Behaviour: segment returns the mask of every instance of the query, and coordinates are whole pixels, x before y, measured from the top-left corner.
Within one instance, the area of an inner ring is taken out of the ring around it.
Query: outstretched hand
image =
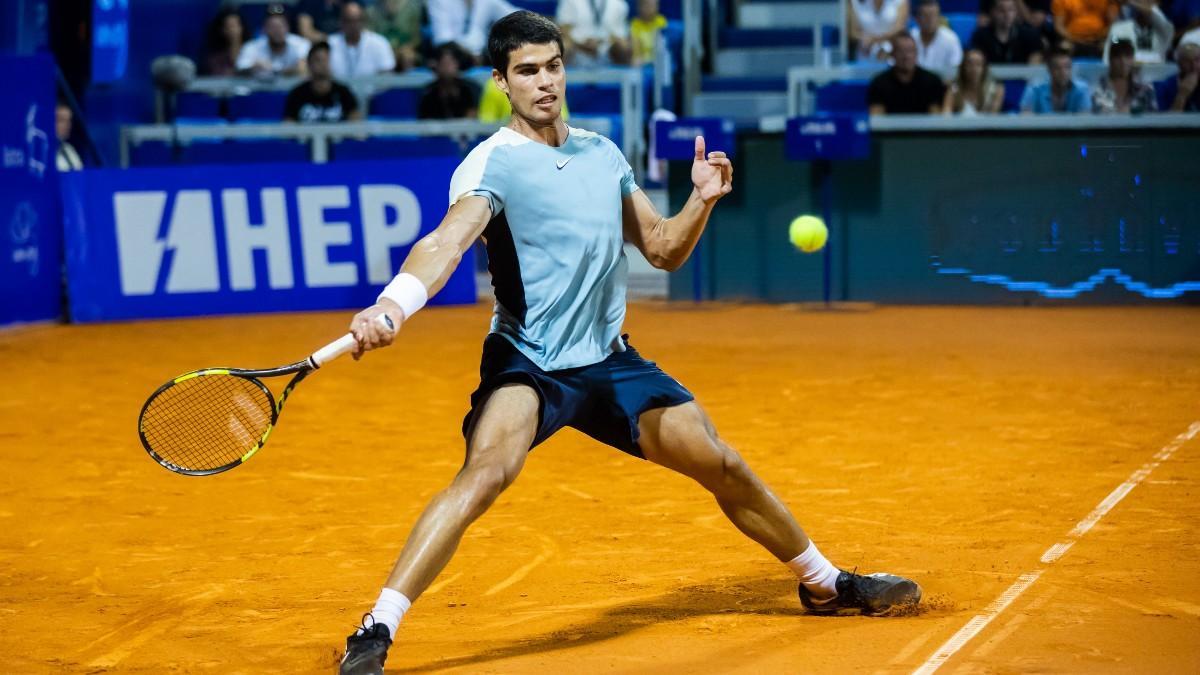
[[[692,181],[702,200],[707,203],[711,203],[732,191],[732,164],[724,152],[716,151],[706,155],[704,138],[698,135],[695,140],[695,156],[691,172]]]

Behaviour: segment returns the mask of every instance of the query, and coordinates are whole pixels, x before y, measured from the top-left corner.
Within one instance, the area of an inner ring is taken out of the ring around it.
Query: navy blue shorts
[[[468,439],[476,417],[493,391],[506,384],[518,383],[530,385],[537,393],[540,399],[538,428],[531,449],[547,439],[563,427],[572,427],[603,443],[640,458],[644,456],[638,444],[640,415],[648,410],[678,405],[694,400],[693,395],[654,363],[641,357],[624,336],[626,351],[613,353],[603,361],[592,365],[555,371],[543,371],[501,335],[489,334],[484,343],[480,369],[481,384],[471,396],[471,410],[463,421],[463,433]]]

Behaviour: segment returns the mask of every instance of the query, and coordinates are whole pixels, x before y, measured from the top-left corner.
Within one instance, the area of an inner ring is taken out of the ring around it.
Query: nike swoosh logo
[[[574,155],[571,155],[560,161],[557,161],[556,164],[557,169],[562,170],[565,166],[565,165],[573,159]]]

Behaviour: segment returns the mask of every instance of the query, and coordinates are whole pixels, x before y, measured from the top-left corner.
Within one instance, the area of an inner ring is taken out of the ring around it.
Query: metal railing
[[[868,79],[887,69],[889,65],[882,63],[853,64],[831,67],[793,67],[788,70],[788,117],[813,114],[816,102],[811,89],[839,80]],[[1036,81],[1047,77],[1047,70],[1045,65],[997,65],[990,68],[990,75],[997,80],[1024,79],[1028,81]],[[1108,69],[1104,63],[1077,63],[1075,67],[1075,77],[1094,84]],[[1155,81],[1168,77],[1176,72],[1172,64],[1155,64],[1140,67],[1143,80]],[[956,77],[956,69],[942,71],[933,71],[945,79]]]
[[[309,142],[312,163],[324,163],[330,160],[330,145],[341,140],[391,136],[448,137],[464,142],[492,133],[502,125],[498,122],[482,122],[474,120],[425,120],[421,121],[371,121],[303,124],[289,123],[205,124],[185,124],[134,125],[122,127],[120,147],[122,168],[128,168],[132,146],[148,141],[187,144],[191,142],[234,139],[249,140],[286,139]],[[572,125],[605,135],[611,133],[611,122],[606,118],[572,119]]]
[[[498,125],[468,120],[450,121],[413,121],[322,124],[240,124],[233,126],[219,125],[145,125],[127,126],[122,129],[122,166],[128,166],[128,144],[145,140],[185,141],[200,138],[292,138],[313,140],[313,161],[322,162],[328,160],[327,143],[329,138],[368,135],[447,135],[441,129],[495,130]],[[642,130],[645,111],[642,70],[638,68],[615,69],[568,70],[568,84],[619,84],[622,133],[619,145],[636,172],[644,171],[645,141]],[[298,77],[279,77],[267,79],[234,77],[212,77],[195,79],[185,91],[205,93],[217,97],[229,97],[243,95],[256,91],[288,91],[305,80]],[[359,100],[364,111],[373,94],[392,89],[421,89],[436,79],[430,71],[422,71],[355,78],[346,82]],[[570,124],[607,135],[611,134],[611,125],[601,118],[573,118]],[[465,76],[481,84],[490,78],[490,70],[480,68],[468,71]],[[172,130],[164,138],[162,129]],[[270,129],[281,130],[272,137]]]

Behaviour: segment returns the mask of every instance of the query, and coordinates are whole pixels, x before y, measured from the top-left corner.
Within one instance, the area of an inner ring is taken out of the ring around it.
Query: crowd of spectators
[[[871,80],[866,99],[871,115],[940,113],[962,115],[1000,112],[1004,98],[1004,86],[989,74],[991,64],[1046,64],[1046,78],[1028,83],[1020,98],[1019,111],[1030,114],[1066,113],[1139,114],[1161,110],[1153,84],[1142,79],[1141,65],[1177,62],[1178,73],[1159,85],[1171,111],[1197,111],[1200,70],[1200,14],[1200,6],[1182,12],[1183,26],[1176,24],[1155,0],[982,0],[975,28],[966,49],[943,21],[938,0],[917,0],[914,28],[904,33],[909,0],[849,0],[848,18],[854,53],[860,59],[887,61],[891,66]],[[1092,86],[1075,76],[1076,59],[1102,60],[1108,69]],[[944,84],[936,72],[958,74]]]
[[[363,114],[346,82],[351,80],[424,66],[436,77],[421,93],[418,117],[425,119],[475,118],[504,119],[511,113],[503,94],[492,85],[482,88],[462,76],[465,69],[487,64],[486,38],[492,24],[519,8],[503,0],[300,0],[291,4],[268,4],[261,25],[250,29],[236,6],[224,6],[209,24],[201,71],[205,76],[268,78],[288,76],[309,77],[289,93],[284,119],[299,122],[357,120]],[[638,65],[654,61],[667,21],[659,11],[658,0],[638,0],[636,14],[630,19],[628,0],[558,0],[555,18],[563,32],[566,62],[574,67]]]

